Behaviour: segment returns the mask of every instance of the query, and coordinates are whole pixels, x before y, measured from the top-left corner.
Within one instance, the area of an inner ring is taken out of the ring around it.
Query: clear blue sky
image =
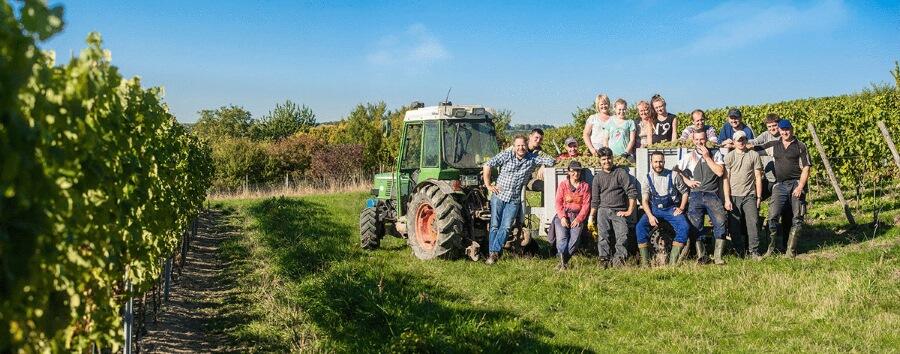
[[[366,2],[350,1],[50,1],[65,6],[66,31],[43,45],[64,60],[81,49],[88,31],[100,31],[115,63],[126,76],[140,75],[146,85],[164,86],[168,105],[181,122],[195,122],[199,110],[233,104],[245,107],[258,118],[286,99],[312,107],[320,121],[338,120],[358,103],[384,100],[391,109],[418,99],[432,105],[443,99],[449,86],[454,103],[476,103],[514,111],[514,123],[566,124],[576,106],[586,106],[599,91],[633,102],[662,92],[672,112],[856,92],[874,83],[891,81],[889,71],[900,57],[900,1],[711,2],[657,1],[602,2],[593,1],[552,4],[546,1],[495,2],[477,1]]]

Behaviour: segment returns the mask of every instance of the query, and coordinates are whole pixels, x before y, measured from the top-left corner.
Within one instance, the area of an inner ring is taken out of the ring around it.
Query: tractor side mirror
[[[388,137],[391,135],[392,129],[390,120],[382,120],[382,133],[384,137]]]

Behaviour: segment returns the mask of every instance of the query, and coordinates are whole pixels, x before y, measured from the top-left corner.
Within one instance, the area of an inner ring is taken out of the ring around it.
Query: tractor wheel
[[[385,233],[384,224],[378,220],[377,216],[376,207],[364,208],[360,215],[359,228],[360,226],[360,243],[362,248],[365,249],[371,250],[379,248],[381,239],[382,239]]]
[[[424,260],[436,258],[454,258],[462,248],[461,243],[463,236],[465,220],[462,211],[462,206],[452,195],[446,194],[437,187],[430,185],[424,187],[414,195],[409,206],[407,219],[408,225],[408,235],[407,240],[417,258]]]

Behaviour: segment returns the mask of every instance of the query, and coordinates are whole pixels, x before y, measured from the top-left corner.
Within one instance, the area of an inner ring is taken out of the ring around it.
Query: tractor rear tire
[[[381,239],[385,236],[385,230],[383,222],[378,220],[376,208],[372,207],[363,209],[360,215],[359,228],[360,226],[360,244],[363,249],[372,250],[379,248]]]
[[[417,192],[409,205],[407,220],[408,224],[408,235],[407,240],[416,257],[423,260],[438,258],[454,258],[463,250],[462,243],[465,222],[462,205],[451,195],[443,192],[437,186],[427,185]]]

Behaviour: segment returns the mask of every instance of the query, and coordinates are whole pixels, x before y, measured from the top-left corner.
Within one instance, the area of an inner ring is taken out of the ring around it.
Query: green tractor
[[[414,102],[410,110],[405,114],[397,164],[394,172],[383,173],[375,175],[372,195],[360,216],[360,229],[361,247],[365,249],[377,249],[385,234],[405,238],[418,259],[451,258],[464,254],[475,261],[482,256],[481,244],[486,246],[490,221],[489,195],[481,179],[482,165],[499,151],[492,111],[481,106],[455,105],[445,101],[437,106],[425,107],[421,102]],[[509,245],[522,244],[522,228],[518,223],[511,231]]]

